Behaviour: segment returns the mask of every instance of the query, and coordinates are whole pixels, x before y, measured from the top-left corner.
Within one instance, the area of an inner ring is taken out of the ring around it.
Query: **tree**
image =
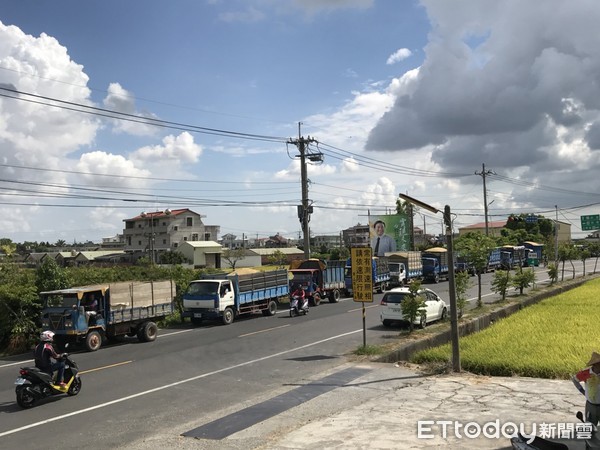
[[[457,313],[459,318],[463,316],[464,309],[467,301],[466,294],[467,291],[470,286],[470,277],[469,272],[465,271],[463,272],[459,272],[455,274],[455,289],[456,301]]]
[[[455,244],[456,251],[472,266],[475,268],[478,280],[478,293],[477,306],[480,307],[483,305],[482,298],[482,280],[481,276],[486,270],[490,253],[496,246],[495,240],[481,233],[478,232],[474,233],[467,233],[466,235],[460,236],[456,239]]]
[[[568,243],[563,243],[559,245],[558,252],[558,260],[562,263],[561,276],[561,281],[564,281],[565,263],[568,259],[572,267],[573,278],[575,278],[575,268],[572,261],[573,259],[577,259],[578,255],[577,254],[577,250],[572,244]]]
[[[548,275],[551,280],[551,284],[554,284],[558,279],[558,268],[556,264],[551,262],[548,266],[547,271]]]
[[[160,264],[169,264],[173,265],[186,263],[187,261],[186,257],[181,252],[177,251],[167,251],[169,252],[164,252],[160,254]]]
[[[585,261],[590,258],[591,254],[589,250],[584,248],[579,253],[579,258],[582,262],[583,266],[583,276],[585,276],[586,272],[586,270]]]
[[[495,270],[491,288],[492,291],[502,296],[502,301],[506,300],[506,294],[511,284],[511,278],[510,271],[500,270]]]
[[[71,281],[67,275],[66,271],[58,266],[58,265],[54,259],[47,257],[45,257],[36,272],[36,287],[39,292],[68,288],[71,284]]]
[[[512,286],[519,289],[520,295],[522,295],[525,287],[526,288],[533,284],[535,280],[535,273],[533,269],[525,270],[522,269],[514,275],[511,281]]]
[[[409,293],[402,301],[402,312],[404,319],[409,322],[409,329],[411,333],[414,329],[414,323],[418,317],[421,317],[426,311],[426,305],[423,296],[418,293],[421,287],[421,282],[417,280],[413,280],[408,284]]]
[[[222,253],[221,258],[227,262],[234,271],[235,267],[238,261],[244,258],[246,251],[244,248],[239,248],[235,249],[227,249]]]
[[[36,289],[33,271],[21,268],[13,264],[3,264],[0,273],[0,349],[5,349],[10,353],[19,353],[27,350],[29,345],[33,343],[37,336],[40,313],[40,307],[38,293]]]
[[[288,262],[288,258],[287,257],[283,252],[279,250],[276,250],[267,257],[269,264],[278,266],[282,268],[286,266]]]

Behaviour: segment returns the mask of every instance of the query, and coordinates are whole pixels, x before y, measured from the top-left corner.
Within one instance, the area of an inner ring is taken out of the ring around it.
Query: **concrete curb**
[[[547,298],[552,297],[580,286],[598,276],[587,276],[579,279],[567,281],[560,285],[549,286],[546,290],[529,296],[518,302],[507,305],[479,317],[460,323],[459,324],[459,336],[463,337],[480,331],[488,327],[498,320],[509,316],[528,306],[535,304]],[[433,336],[414,341],[401,345],[397,348],[375,359],[375,362],[391,363],[399,361],[409,361],[413,354],[423,350],[445,344],[451,342],[451,330],[448,329]]]

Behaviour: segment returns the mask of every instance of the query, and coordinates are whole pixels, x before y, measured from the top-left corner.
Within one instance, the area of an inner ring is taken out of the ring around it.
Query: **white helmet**
[[[40,336],[40,339],[45,342],[53,342],[53,340],[55,333],[51,331],[47,330],[48,331],[43,331]]]

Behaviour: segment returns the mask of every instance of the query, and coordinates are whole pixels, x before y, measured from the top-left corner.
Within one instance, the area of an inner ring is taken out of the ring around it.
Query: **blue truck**
[[[502,269],[507,270],[518,267],[522,267],[526,265],[526,261],[529,250],[524,246],[520,246],[506,245],[500,248],[501,256],[501,265]]]
[[[289,271],[290,281],[290,288],[296,284],[300,284],[308,297],[310,306],[318,306],[321,300],[327,298],[330,303],[337,303],[341,297],[341,292],[345,290],[345,282],[344,277],[345,261],[341,260],[336,260],[324,261],[317,259],[302,260],[292,261]]]
[[[491,250],[488,259],[487,267],[486,268],[486,272],[493,271],[494,271],[501,268],[501,251],[500,247],[496,247]]]
[[[372,274],[373,290],[376,292],[382,292],[388,289],[391,279],[391,275],[389,265],[389,261],[387,257],[372,257]],[[344,272],[345,286],[345,291],[348,296],[352,296],[352,262],[351,258],[347,258]]]
[[[449,279],[449,264],[448,260],[447,249],[440,247],[436,247],[428,249],[422,253],[423,277],[425,280],[437,283],[442,279]]]
[[[183,318],[190,318],[193,324],[200,324],[205,320],[212,320],[219,319],[226,325],[231,324],[239,315],[261,312],[266,316],[272,316],[276,314],[280,298],[289,296],[289,281],[287,269],[242,274],[236,273],[227,274],[223,273],[206,275],[199,279],[190,282],[183,296]]]
[[[136,336],[140,341],[147,342],[153,341],[157,338],[158,329],[155,322],[174,312],[175,283],[169,279],[164,281],[140,281],[108,283],[41,292],[42,311],[41,316],[42,330],[53,330],[59,349],[67,343],[83,343],[88,351],[97,351],[104,341],[126,336]]]

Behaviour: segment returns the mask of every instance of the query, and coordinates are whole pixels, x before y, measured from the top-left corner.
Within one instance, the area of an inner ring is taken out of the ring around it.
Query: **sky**
[[[451,207],[455,229],[484,221],[484,181],[490,221],[505,220],[509,214],[533,213],[572,224],[572,237],[581,239],[591,232],[581,230],[580,216],[600,213],[600,34],[600,3],[593,0],[526,2],[515,0],[182,0],[105,0],[101,2],[4,0],[0,12],[0,236],[18,242],[97,242],[122,232],[125,220],[149,211],[188,208],[202,215],[205,225],[220,225],[221,234],[261,238],[279,234],[292,239],[302,237],[296,208],[302,199],[298,137],[312,140],[306,151],[319,161],[308,163],[311,235],[330,235],[393,210],[400,192],[437,208]],[[420,209],[414,223],[433,235],[441,232],[443,216]]]

